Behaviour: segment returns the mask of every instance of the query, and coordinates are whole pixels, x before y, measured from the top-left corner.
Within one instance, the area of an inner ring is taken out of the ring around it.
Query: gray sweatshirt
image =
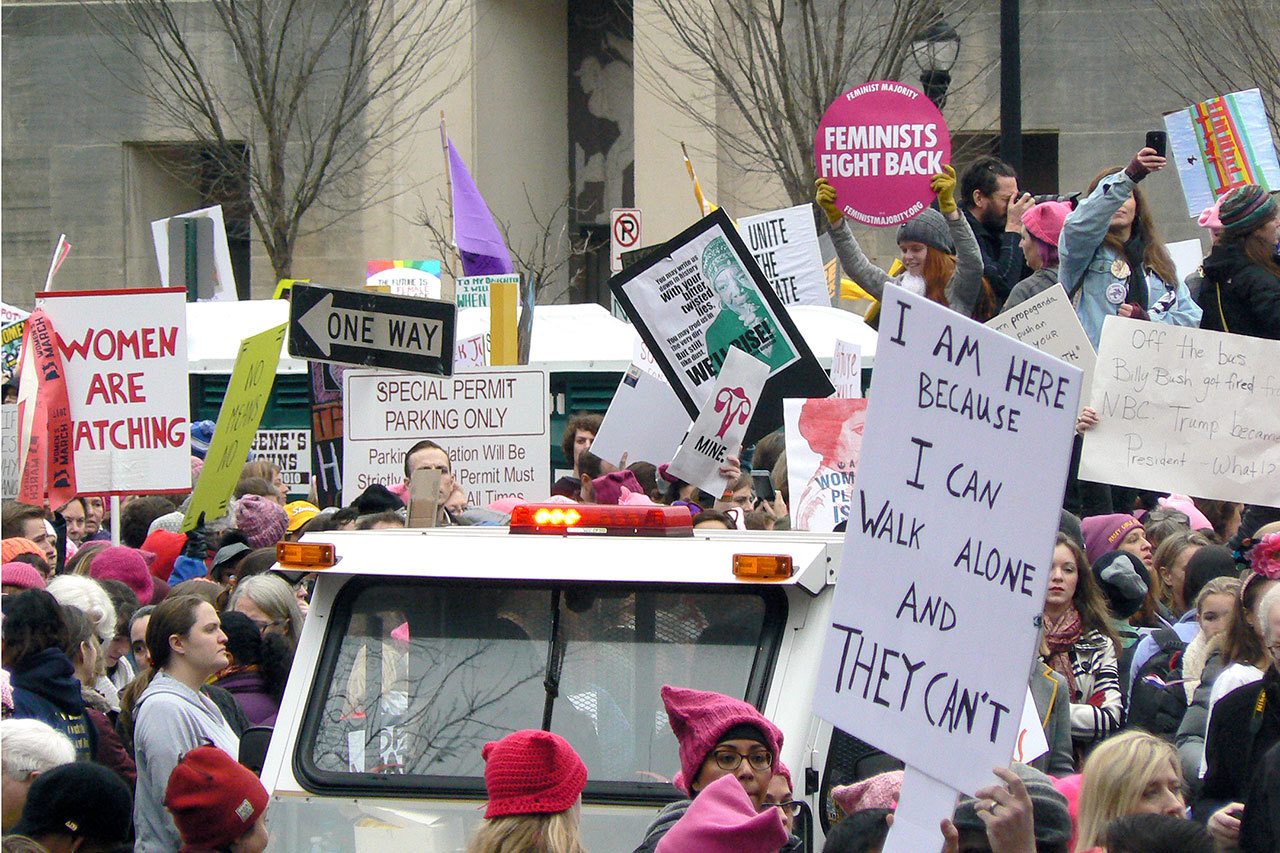
[[[955,220],[948,219],[947,223],[956,251],[957,266],[945,289],[945,294],[949,307],[966,317],[972,318],[982,292],[983,267],[980,249],[965,217],[961,215]],[[898,284],[901,276],[892,276],[870,262],[855,239],[845,219],[829,230],[841,266],[846,274],[875,298],[882,301],[884,288],[891,284]]]
[[[163,804],[169,777],[182,755],[195,747],[209,743],[222,749],[234,758],[238,758],[239,741],[215,704],[208,698],[161,671],[155,677],[139,699],[135,711],[135,754],[138,774],[134,808],[136,836],[135,853],[172,853],[181,847],[181,840],[171,815]]]

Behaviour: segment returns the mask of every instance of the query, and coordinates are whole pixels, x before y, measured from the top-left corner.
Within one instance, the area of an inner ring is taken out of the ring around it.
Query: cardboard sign
[[[826,279],[811,203],[738,219],[738,227],[751,253],[783,304],[808,304],[829,306],[832,302],[826,286]]]
[[[726,356],[712,395],[705,403],[669,465],[668,474],[698,486],[701,490],[718,497],[726,491],[726,482],[719,472],[720,467],[728,461],[729,456],[738,454],[747,427],[768,375],[768,366],[734,346]]]
[[[1088,400],[1090,384],[1097,356],[1061,283],[1055,285],[987,321],[986,325],[1029,345],[1040,351],[1080,367],[1083,372],[1082,400]]]
[[[633,363],[618,386],[591,447],[591,451],[602,459],[619,466],[625,456],[628,464],[644,460],[658,466],[671,461],[690,427],[690,419],[667,381]]]
[[[849,90],[834,101],[824,114],[815,135],[814,150],[818,176],[826,178],[836,190],[836,204],[846,217],[869,226],[895,226],[916,216],[934,200],[930,179],[951,161],[951,141],[948,128],[938,108],[920,90],[896,81],[873,81]]]
[[[691,417],[695,419],[710,395],[730,348],[738,348],[768,365],[770,374],[743,441],[750,444],[782,425],[782,396],[822,397],[834,393],[829,380],[751,255],[723,209],[712,213],[610,281],[610,286]]]
[[[784,401],[787,468],[791,500],[790,511],[792,529],[829,532],[848,518],[855,476],[861,451],[867,405],[867,400],[833,397],[804,400],[790,399]]]
[[[859,398],[863,397],[861,350],[860,345],[838,338],[835,343],[830,374],[831,380],[836,390],[835,396],[843,398]]]
[[[1280,189],[1280,168],[1265,107],[1259,90],[1255,88],[1210,99],[1173,113],[1165,114],[1164,121],[1169,139],[1170,156],[1177,166],[1190,217],[1195,218],[1218,197],[1235,187],[1256,183],[1269,191]]]
[[[520,278],[519,274],[480,276],[459,277],[455,283],[455,302],[460,314],[467,309],[484,309],[486,316],[490,303],[490,294],[491,286],[495,283],[514,283],[519,286]]]
[[[160,272],[161,283],[165,287],[170,287],[171,253],[182,251],[182,247],[170,245],[169,229],[170,221],[191,218],[210,220],[212,224],[212,244],[209,249],[215,287],[210,301],[236,301],[238,297],[223,214],[221,205],[209,207],[151,222],[154,247]],[[174,286],[181,286],[182,282],[174,282]]]
[[[265,459],[277,465],[281,471],[281,478],[292,497],[305,498],[309,493],[311,482],[311,429],[269,429],[256,431],[250,450],[255,459]]]
[[[449,452],[455,479],[473,506],[484,506],[504,496],[538,500],[550,493],[549,394],[547,372],[522,368],[461,374],[446,378],[387,372],[347,371],[344,377],[344,503],[349,503],[371,484],[403,484],[405,452],[422,438],[431,438]]]
[[[967,794],[992,781],[989,768],[1007,763],[1015,745],[1048,577],[1077,414],[1081,371],[900,288],[883,302],[876,366],[878,392],[869,407],[845,545],[814,697],[814,711],[842,729]],[[1010,464],[1010,460],[1034,460],[1034,464]]]
[[[214,434],[182,525],[183,532],[194,529],[202,513],[208,522],[226,515],[229,501],[246,462],[273,386],[287,324],[282,324],[242,340],[215,426]]]
[[[99,291],[63,291],[38,293],[37,302],[52,322],[66,373],[78,491],[87,494],[132,494],[186,490],[190,488],[190,439],[188,365],[186,331],[186,290],[178,288]]]
[[[435,299],[441,299],[441,264],[439,260],[369,260],[366,266],[366,289],[395,295]]]
[[[1268,506],[1280,506],[1280,370],[1280,341],[1110,317],[1104,321],[1090,405],[1099,412],[1100,424],[1085,433],[1079,475],[1084,480]]]
[[[19,465],[18,450],[18,413],[16,404],[8,403],[0,405],[0,470],[3,474],[0,478],[0,498],[7,500],[15,498],[18,492]]]

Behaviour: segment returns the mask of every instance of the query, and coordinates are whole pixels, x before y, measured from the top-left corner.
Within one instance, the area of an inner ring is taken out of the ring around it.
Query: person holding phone
[[[1138,185],[1147,176],[1164,168],[1167,160],[1158,150],[1145,145],[1124,169],[1117,167],[1102,171],[1090,185],[1085,199],[1065,218],[1059,242],[1059,279],[1070,297],[1090,341],[1097,349],[1105,317],[1113,315],[1198,328],[1202,313],[1184,284],[1179,282],[1171,256],[1156,231],[1149,204]],[[1162,144],[1154,136],[1151,143]]]

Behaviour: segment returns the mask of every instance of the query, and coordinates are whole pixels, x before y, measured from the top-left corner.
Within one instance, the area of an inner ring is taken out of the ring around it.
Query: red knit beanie
[[[161,580],[167,581],[173,571],[175,561],[181,554],[186,544],[187,538],[185,534],[172,532],[166,530],[158,529],[151,532],[145,539],[141,550],[153,554],[155,559],[150,562],[150,573]]]
[[[206,848],[215,849],[229,845],[252,829],[254,824],[262,815],[268,803],[268,794],[256,776],[221,749],[213,746],[200,746],[183,755],[169,777],[164,803],[172,814],[185,848]]]
[[[89,568],[90,577],[96,580],[117,580],[126,584],[134,593],[141,606],[152,602],[152,579],[148,572],[145,558],[139,550],[123,546],[111,546],[103,549],[92,557]]]
[[[691,784],[696,779],[707,756],[727,731],[740,724],[756,727],[767,741],[763,744],[772,752],[774,760],[773,770],[777,772],[783,740],[783,733],[753,706],[741,700],[717,693],[664,685],[660,691],[672,730],[678,740],[681,770],[672,783],[692,796]]]
[[[486,819],[509,815],[540,814],[554,814],[568,810],[576,803],[586,784],[587,768],[570,744],[561,736],[541,730],[522,730],[485,745],[481,753],[486,763],[484,776],[489,799],[485,815]]]

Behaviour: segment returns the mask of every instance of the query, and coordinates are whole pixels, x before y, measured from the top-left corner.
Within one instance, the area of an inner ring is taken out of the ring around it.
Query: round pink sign
[[[895,81],[872,81],[846,92],[829,106],[820,123],[813,143],[818,176],[826,178],[836,190],[836,204],[846,217],[871,226],[893,226],[913,218],[935,199],[929,182],[951,159],[951,142],[948,128],[938,108],[920,90]]]

